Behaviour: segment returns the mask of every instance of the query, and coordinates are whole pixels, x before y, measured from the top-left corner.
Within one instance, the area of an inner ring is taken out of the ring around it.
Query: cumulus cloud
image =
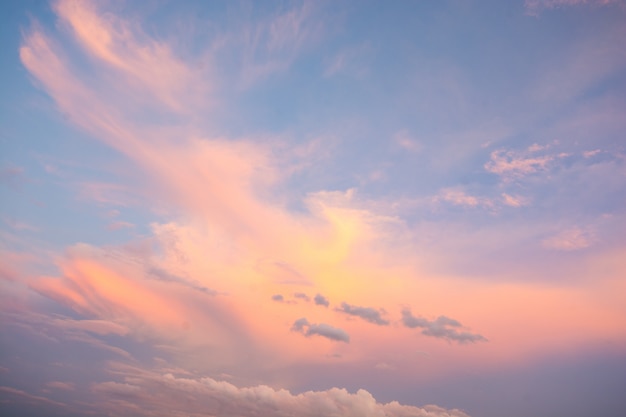
[[[344,389],[334,388],[324,391],[311,391],[295,394],[283,389],[276,389],[263,385],[247,387],[239,387],[225,381],[219,381],[209,377],[201,378],[181,378],[169,373],[159,373],[151,371],[117,370],[126,374],[126,380],[131,382],[118,382],[110,381],[98,384],[93,388],[105,399],[116,399],[106,404],[112,414],[137,414],[133,403],[139,400],[143,404],[141,414],[148,416],[164,416],[179,415],[202,416],[210,415],[219,417],[234,416],[246,417],[259,416],[285,417],[289,416],[306,417],[329,417],[333,416],[354,417],[470,417],[465,413],[456,409],[448,410],[432,405],[421,407],[402,405],[395,401],[386,404],[380,403],[366,390],[360,389],[355,393],[351,393]]]
[[[422,328],[421,333],[425,335],[457,342],[462,344],[467,343],[473,343],[481,341],[487,341],[487,339],[481,335],[463,331],[463,326],[457,320],[449,318],[445,316],[440,316],[434,320],[430,320],[423,318],[413,316],[409,309],[402,310],[402,321],[404,325],[409,328]]]
[[[321,305],[327,307],[329,306],[329,302],[327,298],[320,294],[316,294],[315,298],[314,296],[314,301],[316,305]]]
[[[335,341],[339,341],[349,343],[350,339],[349,335],[343,330],[324,323],[316,324],[309,323],[306,318],[300,318],[294,322],[291,329],[292,331],[299,332],[308,337],[314,335],[318,335]]]
[[[345,313],[349,315],[360,317],[364,320],[374,324],[381,325],[389,325],[389,321],[382,318],[381,313],[384,313],[384,311],[375,309],[370,307],[366,307],[354,306],[344,302],[342,302],[341,307],[334,310]]]
[[[279,302],[283,302],[284,300],[284,298],[282,294],[276,294],[271,297],[273,301]]]

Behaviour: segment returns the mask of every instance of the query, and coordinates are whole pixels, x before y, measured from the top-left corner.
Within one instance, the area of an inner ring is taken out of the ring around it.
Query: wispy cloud
[[[614,4],[624,4],[623,0],[525,0],[525,7],[528,14],[532,15],[536,15],[541,11],[545,9],[551,9],[584,5],[600,7],[601,6],[606,6]]]
[[[578,227],[574,227],[562,231],[554,235],[543,240],[542,245],[548,249],[568,251],[578,250],[586,248],[592,245],[593,239],[591,235],[587,232]]]

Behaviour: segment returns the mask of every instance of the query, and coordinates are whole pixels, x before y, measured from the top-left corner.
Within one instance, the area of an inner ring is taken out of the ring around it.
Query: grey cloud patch
[[[451,341],[455,341],[462,344],[467,343],[473,343],[483,341],[487,341],[487,339],[481,335],[463,331],[463,326],[457,320],[449,318],[445,316],[440,316],[434,320],[430,320],[423,318],[413,316],[409,309],[402,310],[402,321],[405,327],[412,328],[422,328],[421,333],[428,336],[445,339]]]
[[[330,303],[329,302],[325,297],[320,294],[318,294],[314,297],[314,301],[316,305],[322,305],[326,307],[328,307]]]
[[[271,297],[273,301],[279,302],[283,302],[284,300],[284,299],[283,295],[279,294],[276,294]]]
[[[196,283],[177,276],[166,271],[162,269],[153,266],[147,269],[147,274],[152,278],[161,281],[175,283],[179,284],[204,293],[214,296],[218,294],[218,292],[212,289],[203,286]]]
[[[308,302],[310,301],[310,297],[306,294],[305,293],[297,292],[298,293],[294,293],[294,297],[300,299],[302,299]]]
[[[341,308],[337,308],[334,310],[350,315],[359,317],[368,322],[379,325],[389,325],[389,321],[382,318],[381,314],[381,310],[377,310],[371,307],[367,307],[353,306],[342,301]]]
[[[294,322],[290,330],[301,333],[307,337],[317,335],[336,341],[339,341],[349,343],[350,339],[349,335],[343,330],[324,323],[317,324],[309,323],[306,318],[300,318]]]

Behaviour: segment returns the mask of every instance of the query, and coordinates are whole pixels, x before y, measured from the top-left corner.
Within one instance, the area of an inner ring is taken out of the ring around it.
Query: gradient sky
[[[0,2],[0,414],[8,416],[106,416],[609,417],[626,415],[626,95],[626,2],[617,0],[312,1],[308,2],[61,0],[49,2],[31,0]]]

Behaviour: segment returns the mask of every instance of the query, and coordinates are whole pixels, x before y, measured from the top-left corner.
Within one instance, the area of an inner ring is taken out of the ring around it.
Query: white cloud
[[[276,389],[263,385],[247,387],[238,387],[226,381],[219,381],[212,378],[179,378],[169,373],[163,374],[141,370],[126,368],[116,373],[127,374],[125,382],[105,382],[94,386],[95,390],[106,398],[116,399],[125,398],[130,402],[112,401],[106,403],[111,412],[121,413],[128,412],[137,399],[144,405],[142,414],[148,416],[195,415],[230,416],[250,417],[254,416],[291,417],[329,417],[333,416],[352,417],[469,417],[466,413],[459,410],[448,410],[432,405],[421,407],[402,405],[395,401],[385,404],[379,403],[368,391],[361,389],[355,393],[351,393],[344,389],[334,388],[324,391],[308,391],[297,395],[283,389]]]

